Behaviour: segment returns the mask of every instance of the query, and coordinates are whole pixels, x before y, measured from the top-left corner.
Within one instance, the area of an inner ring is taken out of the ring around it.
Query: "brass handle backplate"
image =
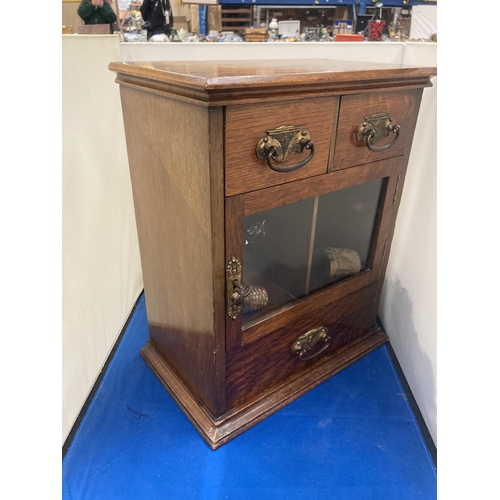
[[[356,133],[356,140],[360,143],[365,142],[368,149],[374,152],[381,152],[388,149],[398,140],[400,132],[400,126],[393,123],[394,121],[390,114],[386,113],[376,113],[364,119],[364,121],[358,127]],[[373,144],[386,137],[392,133],[396,135],[390,143],[383,146],[376,146]]]
[[[243,287],[241,283],[242,275],[242,267],[240,262],[234,257],[233,257],[226,267],[226,295],[227,313],[234,321],[242,308],[245,297],[249,295],[251,290],[250,286]]]
[[[296,340],[291,349],[291,355],[299,355],[299,360],[304,362],[312,359],[318,356],[328,348],[331,342],[331,338],[328,335],[328,330],[324,327],[320,327],[309,331],[299,336]],[[321,348],[316,348],[319,344]]]
[[[314,155],[314,144],[311,139],[308,131],[300,127],[286,125],[270,130],[266,130],[267,136],[260,139],[256,147],[256,154],[258,159],[266,162],[271,169],[280,172],[289,172],[301,168],[311,161]],[[310,153],[304,160],[294,165],[288,166],[279,166],[275,162],[281,163],[285,162],[295,153],[302,152],[309,149]]]

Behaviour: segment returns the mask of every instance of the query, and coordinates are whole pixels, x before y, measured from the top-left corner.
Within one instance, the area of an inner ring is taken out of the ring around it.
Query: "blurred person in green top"
[[[117,17],[108,0],[82,0],[82,1],[78,8],[77,12],[86,25],[99,24],[109,24],[111,28]]]

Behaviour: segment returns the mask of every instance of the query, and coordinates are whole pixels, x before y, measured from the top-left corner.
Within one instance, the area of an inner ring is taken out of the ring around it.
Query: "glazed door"
[[[376,281],[382,265],[384,252],[395,217],[398,177],[401,171],[401,157],[289,183],[232,197],[226,199],[226,342],[228,350],[251,343],[300,317],[323,307]]]

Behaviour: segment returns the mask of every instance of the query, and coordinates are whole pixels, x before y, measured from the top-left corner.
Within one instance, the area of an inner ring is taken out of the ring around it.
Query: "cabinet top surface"
[[[321,59],[274,61],[251,60],[247,61],[208,61],[132,62],[112,62],[108,68],[117,74],[117,83],[155,92],[166,92],[171,96],[210,106],[224,104],[249,102],[263,96],[275,96],[297,98],[331,94],[349,93],[383,88],[426,87],[431,85],[430,78],[438,73],[436,67],[428,67]]]
[[[111,63],[109,69],[117,73],[140,76],[168,83],[174,83],[203,88],[203,90],[232,88],[239,86],[281,85],[288,84],[342,82],[357,80],[371,80],[420,77],[429,78],[437,74],[436,67],[425,67],[396,64],[388,64],[317,59],[301,60],[292,61],[273,61],[252,60],[244,61],[190,61]]]

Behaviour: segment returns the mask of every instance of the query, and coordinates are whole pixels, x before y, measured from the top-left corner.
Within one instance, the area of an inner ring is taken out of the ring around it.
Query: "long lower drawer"
[[[372,308],[376,294],[376,282],[364,288],[315,311],[292,324],[281,328],[257,341],[230,352],[226,364],[226,399],[229,408],[239,405],[265,391],[271,390],[273,386],[280,384],[287,378],[309,370],[318,364],[327,362],[335,356],[336,350],[369,331],[371,324]],[[292,347],[299,337],[304,333],[324,327],[330,340],[320,340],[308,353],[301,355],[292,353]]]

